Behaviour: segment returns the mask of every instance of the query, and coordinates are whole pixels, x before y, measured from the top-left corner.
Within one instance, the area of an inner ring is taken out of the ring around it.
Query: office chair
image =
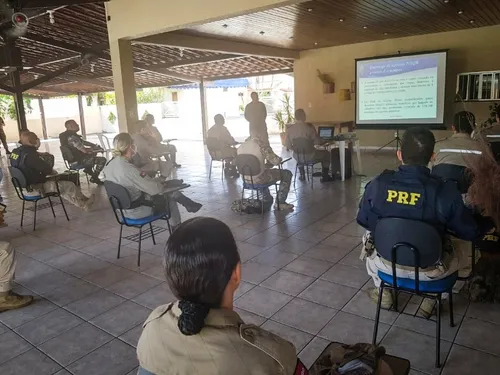
[[[211,179],[212,167],[214,161],[221,162],[221,166],[222,170],[221,175],[221,179],[225,178],[224,177],[224,168],[225,162],[233,161],[234,157],[222,158],[222,152],[226,145],[217,138],[207,138],[206,143],[209,154],[211,158],[209,174],[209,179]]]
[[[85,170],[87,167],[83,165],[77,163],[72,152],[70,148],[66,146],[60,146],[61,154],[62,154],[63,160],[68,171],[74,171],[79,173],[83,169],[87,180],[88,185],[89,183],[89,179],[88,174]],[[78,180],[79,182],[79,177]]]

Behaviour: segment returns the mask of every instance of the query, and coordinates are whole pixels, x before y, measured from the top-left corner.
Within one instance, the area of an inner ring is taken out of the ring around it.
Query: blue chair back
[[[461,194],[467,193],[471,183],[471,178],[466,167],[452,164],[439,164],[434,166],[432,170],[432,175],[440,177],[446,181],[453,181],[456,183],[459,190]]]
[[[25,200],[25,196],[23,190],[27,188],[28,186],[27,180],[24,174],[20,168],[10,166],[9,171],[11,175],[11,180],[14,186],[16,193],[21,200]]]
[[[441,259],[442,251],[442,237],[436,228],[430,224],[421,221],[399,218],[384,218],[378,222],[374,233],[375,247],[379,255],[386,260],[398,265],[420,268],[426,268],[435,264]]]
[[[104,181],[104,186],[111,204],[114,209],[119,210],[127,209],[131,207],[132,203],[128,190],[124,187],[120,185],[110,181]]]

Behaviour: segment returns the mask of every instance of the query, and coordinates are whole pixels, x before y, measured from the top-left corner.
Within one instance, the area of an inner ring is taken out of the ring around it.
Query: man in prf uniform
[[[463,240],[472,241],[479,235],[478,228],[471,211],[465,207],[461,195],[454,182],[444,182],[441,178],[432,176],[427,166],[434,156],[435,137],[430,130],[421,128],[411,128],[404,132],[401,148],[397,153],[398,159],[403,162],[397,171],[385,171],[367,185],[358,211],[357,223],[369,231],[363,238],[364,245],[363,252],[365,257],[368,274],[373,278],[376,288],[370,291],[370,296],[375,303],[378,299],[379,288],[381,281],[378,276],[378,270],[392,275],[391,263],[377,254],[376,250],[372,248],[373,236],[377,223],[380,219],[394,217],[424,221],[437,228],[446,244],[446,235],[449,230]],[[441,279],[457,271],[460,267],[460,260],[457,252],[450,246],[445,246],[440,263],[419,272],[420,281]],[[421,306],[421,312],[428,317],[432,314],[433,306],[432,300],[426,299]],[[381,305],[388,309],[392,304],[392,294],[385,289]],[[398,277],[414,278],[413,272],[398,267]]]
[[[269,144],[269,140],[267,126],[266,121],[267,115],[267,111],[264,103],[260,102],[259,99],[258,93],[252,91],[251,96],[252,101],[245,107],[245,118],[249,123],[249,129],[250,137],[258,138],[263,142]]]
[[[99,175],[106,163],[106,158],[98,156],[95,153],[103,149],[100,146],[83,140],[81,135],[77,134],[80,129],[79,125],[73,120],[69,120],[64,124],[67,130],[59,135],[60,142],[61,146],[67,146],[71,151],[75,160],[70,162],[85,165],[85,172],[91,176],[91,182],[99,185],[103,182],[99,179]]]

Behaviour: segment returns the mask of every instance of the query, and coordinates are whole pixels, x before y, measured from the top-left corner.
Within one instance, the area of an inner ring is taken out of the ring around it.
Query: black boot
[[[329,168],[323,168],[322,173],[321,182],[329,182],[334,181],[334,177],[330,176],[329,173]]]
[[[202,205],[202,204],[195,202],[181,193],[179,191],[175,196],[175,200],[184,207],[185,207],[187,211],[191,213],[195,213],[199,211],[201,209]]]
[[[300,166],[299,169],[299,180],[301,181],[305,181],[306,177],[305,176],[305,170],[303,166]]]

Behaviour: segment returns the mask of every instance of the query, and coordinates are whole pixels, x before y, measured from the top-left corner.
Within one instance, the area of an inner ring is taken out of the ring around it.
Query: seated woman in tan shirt
[[[181,224],[169,239],[165,252],[165,273],[169,287],[179,301],[156,308],[146,321],[138,344],[137,351],[140,366],[139,375],[186,375],[191,374],[218,375],[290,375],[295,373],[296,368],[306,371],[298,360],[295,347],[285,340],[256,326],[244,323],[240,317],[233,309],[233,299],[241,279],[241,267],[239,254],[235,240],[228,226],[215,218],[196,217]]]

